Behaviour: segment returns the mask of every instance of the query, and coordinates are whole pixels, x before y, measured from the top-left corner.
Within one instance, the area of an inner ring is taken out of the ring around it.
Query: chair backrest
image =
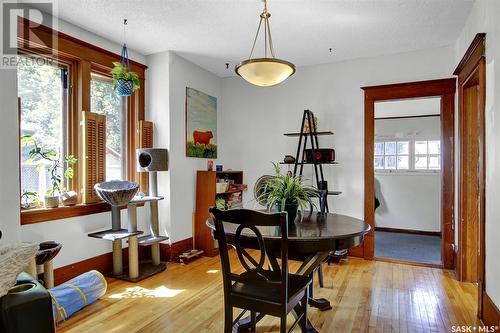
[[[287,216],[285,212],[275,213],[268,213],[245,209],[220,210],[216,208],[209,208],[215,222],[215,236],[218,241],[222,267],[225,298],[229,294],[233,281],[266,288],[280,289],[281,300],[286,302],[288,289],[288,231]],[[268,252],[264,238],[259,230],[259,226],[280,228],[281,234],[281,248],[279,252],[281,260],[281,267],[275,263],[275,253]],[[245,271],[239,274],[232,272],[227,246],[230,237],[230,245],[234,245],[239,260]],[[258,260],[255,260],[244,247],[249,244],[260,252]],[[225,225],[234,224],[231,235],[226,233]],[[272,269],[265,269],[266,257]]]

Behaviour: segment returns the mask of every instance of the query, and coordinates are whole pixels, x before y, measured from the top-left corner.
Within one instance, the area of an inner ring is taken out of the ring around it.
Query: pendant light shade
[[[267,10],[267,0],[264,0],[264,9],[260,16],[260,21],[249,58],[235,67],[235,73],[248,82],[258,86],[267,87],[276,85],[282,82],[295,73],[295,66],[290,62],[276,58],[272,41],[269,22],[269,18],[271,15]],[[261,58],[252,58],[255,47],[263,21],[264,23],[264,48],[265,57]],[[267,57],[268,48],[272,57]]]
[[[291,63],[287,61],[273,58],[257,58],[255,59],[251,59],[244,61],[235,68],[236,73],[248,82],[258,86],[266,87],[273,86],[282,82],[295,73],[295,66]]]

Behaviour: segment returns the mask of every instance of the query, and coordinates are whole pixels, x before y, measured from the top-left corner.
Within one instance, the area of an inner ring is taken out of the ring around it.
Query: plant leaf
[[[64,175],[64,177],[68,179],[72,179],[74,175],[74,171],[73,168],[69,167],[65,170]]]
[[[68,155],[64,157],[65,162],[69,165],[72,165],[76,163],[77,162],[77,158],[74,157],[74,155]]]
[[[44,153],[44,154],[46,158],[56,157],[57,154],[56,151],[52,150],[50,150]]]

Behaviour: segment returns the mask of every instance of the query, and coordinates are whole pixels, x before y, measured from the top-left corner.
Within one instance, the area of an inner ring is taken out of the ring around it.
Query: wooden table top
[[[332,239],[342,239],[364,235],[370,231],[370,226],[362,220],[350,216],[332,213],[328,213],[323,216],[316,212],[306,212],[301,220],[299,213],[293,225],[289,225],[288,236],[289,240],[311,240]],[[281,227],[258,226],[258,228],[264,238],[270,239],[281,237]],[[231,223],[224,223],[224,227],[226,234],[234,234],[238,225]],[[253,233],[248,229],[244,229],[241,235],[253,236]],[[215,227],[210,218],[207,222],[207,226],[213,230]]]

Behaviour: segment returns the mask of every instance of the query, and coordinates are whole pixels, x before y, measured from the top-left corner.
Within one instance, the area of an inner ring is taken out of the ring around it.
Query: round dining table
[[[348,249],[360,245],[366,235],[370,230],[370,225],[360,219],[341,214],[329,213],[322,215],[318,212],[305,212],[298,215],[293,224],[289,224],[288,231],[288,259],[302,262],[295,274],[312,276],[315,271],[329,255],[333,251]],[[280,227],[257,226],[264,240],[266,248],[275,255],[268,258],[271,266],[278,265],[277,259],[279,256],[281,243],[281,232]],[[246,229],[248,233],[242,232],[240,240],[245,247],[260,249],[255,234]],[[227,244],[234,244],[234,238],[238,225],[231,223],[224,223]],[[327,299],[314,299],[311,291],[309,304],[322,310],[332,309]],[[248,329],[248,317],[239,322],[239,332]],[[309,321],[308,323],[307,332],[318,332]],[[215,227],[211,219],[207,219],[207,226],[214,231]],[[300,313],[298,309],[295,314]]]

